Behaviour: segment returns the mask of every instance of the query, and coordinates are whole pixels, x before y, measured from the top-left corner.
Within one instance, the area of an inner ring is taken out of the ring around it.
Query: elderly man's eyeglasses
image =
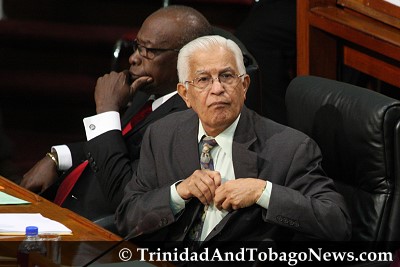
[[[212,76],[205,74],[207,75],[202,75],[197,77],[191,81],[185,81],[185,83],[187,83],[199,89],[204,90],[209,88],[213,84],[214,80],[218,80],[221,84],[223,86],[230,86],[228,87],[234,86],[238,84],[238,80],[246,74],[237,75],[232,73],[226,72],[218,75],[218,77],[214,78]]]
[[[155,48],[150,48],[143,46],[138,43],[136,39],[132,42],[133,51],[134,53],[137,49],[139,53],[142,57],[143,57],[151,60],[161,53],[163,52],[170,51],[179,52],[179,49],[173,49]]]

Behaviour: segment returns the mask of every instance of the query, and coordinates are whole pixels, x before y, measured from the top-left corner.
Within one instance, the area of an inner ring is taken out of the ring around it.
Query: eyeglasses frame
[[[222,85],[225,83],[221,83],[219,76],[219,75],[215,78],[211,76],[211,78],[212,82],[210,84],[203,88],[199,87],[195,85],[194,86],[194,81],[199,77],[197,77],[190,81],[184,81],[184,84],[188,84],[191,85],[196,88],[203,91],[208,90],[206,89],[211,88],[210,85],[212,85],[214,81],[214,80],[218,80],[218,82]],[[247,74],[245,73],[241,74],[235,74],[233,75],[237,78],[242,78],[242,77]]]
[[[180,49],[176,49],[158,48],[149,48],[144,46],[139,43],[138,43],[137,39],[136,39],[131,42],[132,49],[133,47],[133,52],[137,52],[135,51],[138,50],[139,55],[145,58],[150,60],[154,59],[157,55],[163,52],[171,51],[178,52],[180,51]],[[149,57],[148,54],[150,52],[154,54],[154,56],[153,57]],[[140,48],[144,49],[145,53],[146,54],[142,54],[140,50]]]

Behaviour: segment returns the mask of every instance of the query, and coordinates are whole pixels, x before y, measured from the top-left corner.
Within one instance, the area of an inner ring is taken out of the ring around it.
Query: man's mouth
[[[130,78],[132,82],[137,79],[141,77],[140,75],[137,75],[131,72],[130,73]]]
[[[221,101],[216,101],[218,102],[214,102],[209,105],[209,107],[218,107],[227,106],[228,104],[227,102]]]

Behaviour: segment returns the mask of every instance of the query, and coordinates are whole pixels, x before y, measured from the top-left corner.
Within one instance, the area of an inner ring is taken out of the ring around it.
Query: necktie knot
[[[203,147],[206,146],[210,148],[210,150],[217,145],[218,145],[216,141],[213,137],[209,136],[206,136],[202,139]]]

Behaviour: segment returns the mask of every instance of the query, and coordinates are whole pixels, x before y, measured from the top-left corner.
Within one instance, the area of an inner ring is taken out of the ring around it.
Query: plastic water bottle
[[[27,226],[26,229],[25,238],[21,243],[18,248],[17,258],[18,264],[18,266],[23,267],[29,266],[29,254],[36,253],[38,253],[44,255],[46,254],[46,249],[43,243],[39,237],[38,234],[38,227],[34,226]]]

